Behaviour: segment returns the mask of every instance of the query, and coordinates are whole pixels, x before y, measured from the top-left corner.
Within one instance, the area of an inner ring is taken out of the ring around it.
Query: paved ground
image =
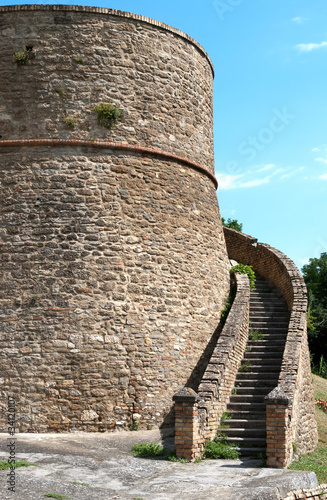
[[[159,430],[93,434],[80,433],[60,434],[16,434],[17,439],[15,448],[16,460],[24,459],[30,462],[35,462],[37,466],[17,468],[15,476],[15,493],[8,491],[7,478],[8,471],[0,471],[0,499],[5,500],[35,500],[44,499],[45,494],[53,493],[67,496],[71,500],[174,500],[270,500],[279,500],[289,491],[293,489],[313,487],[318,484],[315,474],[262,468],[261,461],[248,459],[232,461],[218,460],[208,460],[197,464],[189,463],[185,464],[175,463],[160,459],[150,459],[133,457],[130,450],[133,443],[160,441]],[[0,434],[0,460],[8,460],[8,434]],[[172,446],[172,437],[165,439],[165,445]]]

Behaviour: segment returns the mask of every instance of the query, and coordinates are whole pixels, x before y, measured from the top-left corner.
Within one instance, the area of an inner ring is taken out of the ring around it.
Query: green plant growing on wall
[[[230,271],[231,275],[232,273],[247,274],[249,278],[251,292],[254,289],[255,285],[256,278],[252,266],[246,265],[239,263],[231,268]]]
[[[59,87],[54,90],[61,96],[59,97],[64,97],[66,93],[66,89],[63,87]]]
[[[30,58],[30,51],[26,50],[22,50],[24,51],[19,51],[14,54],[13,57],[14,60],[17,65],[26,65]]]
[[[68,127],[73,129],[77,127],[79,117],[77,116],[79,115],[66,115],[64,119],[65,122]]]
[[[130,430],[135,431],[139,430],[140,425],[139,420],[138,418],[134,418],[132,421],[132,422],[130,426]]]
[[[114,105],[110,103],[103,103],[97,105],[94,109],[98,116],[98,122],[102,127],[106,128],[110,128],[116,123],[122,119],[123,112],[119,107]]]
[[[76,56],[72,59],[74,59],[74,61],[80,64],[83,63],[84,57],[82,56]]]

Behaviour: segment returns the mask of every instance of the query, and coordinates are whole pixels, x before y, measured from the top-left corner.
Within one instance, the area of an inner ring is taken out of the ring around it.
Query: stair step
[[[249,447],[257,447],[255,446],[265,447],[266,443],[266,438],[264,437],[257,437],[259,438],[251,437],[229,437],[228,439],[228,443],[231,444],[235,444],[240,447],[244,446]]]
[[[246,402],[242,402],[236,403],[232,402],[227,404],[227,410],[242,411],[265,412],[266,406],[263,402],[261,403],[256,403],[252,402],[250,403]]]
[[[242,437],[240,438],[257,439],[261,439],[265,441],[266,439],[266,430],[264,429],[252,428],[232,428],[228,429],[221,429],[221,432],[227,436],[229,439],[230,435],[233,438]]]
[[[261,421],[262,420],[266,421],[266,409],[257,411],[246,409],[248,410],[237,410],[229,409],[228,411],[231,418],[230,420],[225,420],[224,422],[228,423],[231,419],[231,421],[236,420],[257,421]]]
[[[263,358],[270,359],[276,359],[280,360],[281,358],[281,354],[280,352],[272,351],[267,353],[260,350],[261,351],[257,350],[253,351],[249,351],[245,352],[244,357],[244,359],[258,359],[256,358],[265,359]]]
[[[264,419],[238,419],[230,418],[232,419],[227,419],[225,420],[223,425],[228,425],[230,429],[235,428],[235,429],[244,428],[253,428],[253,426],[258,429],[265,429],[266,427],[266,420]],[[221,432],[225,432],[225,428],[220,428]]]
[[[237,391],[240,388],[247,388],[245,387],[257,388],[264,387],[268,389],[274,388],[277,384],[278,379],[275,381],[270,378],[271,379],[262,379],[261,376],[258,380],[254,380],[252,379],[246,380],[243,378],[238,380],[236,376],[236,386],[239,384],[242,384],[241,387],[236,387]]]
[[[271,387],[267,386],[258,386],[250,385],[246,387],[236,387],[236,391],[237,391],[235,395],[240,395],[238,396],[245,395],[249,395],[253,394],[260,395],[266,395],[271,391]]]
[[[230,396],[229,404],[249,403],[251,404],[254,403],[263,403],[265,395],[261,394],[234,394]]]
[[[268,365],[267,360],[257,359],[251,359],[251,361],[249,364],[247,369],[241,367],[246,366],[245,363],[242,363],[239,370],[240,373],[259,372],[269,372],[269,373],[273,372],[280,371],[281,361],[278,362],[280,363],[273,364],[269,364]]]
[[[263,459],[265,457],[266,453],[266,447],[261,447],[257,446],[259,447],[238,447],[234,448],[240,453],[240,456],[245,457],[249,457],[254,458],[258,457]]]
[[[283,351],[284,349],[284,344],[281,340],[275,343],[271,343],[271,342],[267,340],[262,339],[260,340],[249,340],[247,346],[252,348],[253,351],[255,349],[266,352],[273,351]]]

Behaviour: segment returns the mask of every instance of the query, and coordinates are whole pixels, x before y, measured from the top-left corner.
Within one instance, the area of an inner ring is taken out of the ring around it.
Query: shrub
[[[159,456],[164,454],[164,448],[159,444],[155,442],[153,442],[148,444],[144,443],[140,443],[134,444],[131,451],[134,456],[148,457],[152,457]]]
[[[247,274],[249,278],[251,292],[254,289],[255,285],[256,278],[252,266],[245,265],[240,263],[230,268],[230,273],[232,273]]]
[[[27,63],[30,58],[30,54],[28,50],[23,50],[25,51],[20,51],[15,53],[13,56],[13,58],[17,65],[23,65],[27,64]]]
[[[102,126],[106,128],[111,128],[116,122],[121,120],[123,114],[122,110],[115,106],[110,103],[106,104],[107,103],[103,103],[96,106],[94,110],[98,115],[98,123]]]
[[[227,444],[227,436],[221,434],[212,441],[208,439],[205,444],[205,448],[203,456],[204,459],[238,459],[240,455],[239,451],[237,450],[235,446]]]

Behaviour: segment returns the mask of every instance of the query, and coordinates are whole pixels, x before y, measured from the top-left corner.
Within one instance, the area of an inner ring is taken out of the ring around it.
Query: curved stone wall
[[[2,56],[0,62],[0,134],[3,140],[8,139],[64,138],[109,140],[165,150],[201,163],[213,172],[212,86],[213,70],[209,57],[198,43],[180,31],[148,18],[111,9],[88,7],[45,5],[29,5],[25,6],[0,7],[0,36]],[[118,126],[109,131],[99,126],[94,108],[97,104],[109,101],[123,109],[123,119]],[[34,58],[25,65],[16,65],[12,55],[27,48],[33,47]],[[66,117],[74,118],[77,127],[70,129],[66,123]]]
[[[40,141],[20,142],[3,141],[1,149],[1,257],[2,279],[0,284],[1,324],[1,365],[2,415],[5,415],[6,394],[15,395],[17,410],[17,427],[22,431],[67,430],[71,429],[106,430],[119,427],[128,428],[136,414],[142,426],[169,423],[172,396],[178,387],[185,384],[217,326],[225,298],[229,290],[229,267],[214,184],[207,174],[176,158],[125,148],[111,148],[102,144],[47,143]],[[2,429],[7,425],[3,416]]]

